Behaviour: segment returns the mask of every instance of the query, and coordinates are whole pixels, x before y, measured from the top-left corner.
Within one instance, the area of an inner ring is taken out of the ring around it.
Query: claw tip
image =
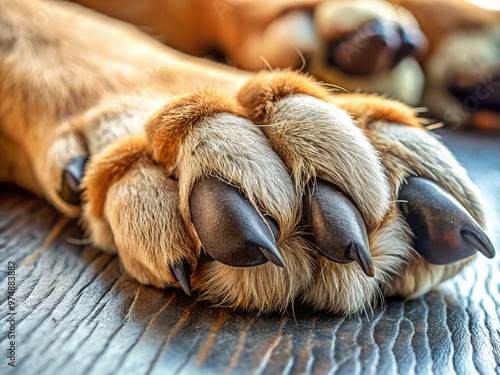
[[[462,238],[468,243],[476,248],[480,252],[488,258],[492,259],[495,255],[495,250],[493,246],[489,240],[486,236],[480,236],[484,238],[482,240],[479,235],[472,231],[466,229],[462,229],[461,234]]]
[[[79,156],[72,159],[67,163],[62,172],[61,180],[61,186],[58,192],[59,195],[63,200],[72,205],[80,205],[80,187],[81,181],[83,177],[84,169],[88,159],[82,156]]]
[[[170,268],[172,272],[175,276],[181,287],[185,293],[189,296],[191,296],[190,273],[189,266],[183,261],[181,260],[174,263]]]
[[[259,248],[262,254],[272,263],[279,267],[284,268],[285,266],[284,261],[281,255],[278,250],[275,246],[268,246],[268,248],[261,247]]]
[[[375,277],[375,272],[374,267],[370,256],[368,251],[362,247],[361,247],[353,243],[350,246],[350,250],[349,252],[350,258],[358,263],[366,275],[370,277]]]

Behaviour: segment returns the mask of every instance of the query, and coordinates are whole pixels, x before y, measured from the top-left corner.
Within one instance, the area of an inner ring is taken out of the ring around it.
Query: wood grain
[[[500,265],[498,257],[493,261],[481,260],[474,267],[421,298],[411,301],[389,301],[370,316],[342,318],[297,309],[286,316],[260,316],[211,307],[207,304],[171,290],[163,291],[140,285],[121,273],[118,259],[88,246],[72,244],[67,239],[81,236],[75,223],[67,224],[48,249],[41,246],[62,219],[47,203],[13,188],[1,187],[0,195],[0,374],[181,374],[204,373],[229,374],[386,374],[391,373],[414,374],[487,374],[500,373]],[[491,238],[498,250],[500,243],[500,138],[462,133],[443,132],[443,138],[452,148],[482,192],[487,204]],[[7,331],[6,273],[8,260],[17,263],[16,367],[11,369],[4,354],[8,348]]]

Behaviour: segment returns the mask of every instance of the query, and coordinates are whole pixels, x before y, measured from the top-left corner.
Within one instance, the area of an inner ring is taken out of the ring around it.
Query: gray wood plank
[[[427,373],[486,374],[500,373],[500,257],[492,261],[481,260],[472,268],[433,291],[413,301],[389,301],[370,316],[343,318],[297,309],[294,316],[260,316],[213,307],[172,290],[162,291],[141,285],[121,273],[118,259],[88,246],[72,244],[67,239],[81,236],[75,223],[67,223],[46,203],[28,194],[10,187],[0,187],[0,374],[190,374],[194,373],[241,374],[331,374]],[[482,192],[486,203],[490,227],[488,231],[497,249],[500,245],[500,139],[494,136],[441,131],[442,138],[453,150]],[[16,368],[9,368],[7,356],[9,341],[6,336],[8,326],[7,283],[6,274],[8,261],[16,261]],[[65,228],[47,248],[40,250],[58,225]]]

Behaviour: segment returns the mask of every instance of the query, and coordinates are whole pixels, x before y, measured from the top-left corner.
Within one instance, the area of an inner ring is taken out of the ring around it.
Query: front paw
[[[107,149],[89,162],[84,180],[84,218],[95,244],[118,251],[125,269],[140,281],[160,287],[179,286],[189,293],[191,287],[213,303],[259,311],[282,311],[295,302],[302,301],[317,309],[347,314],[361,311],[373,305],[381,294],[411,296],[421,293],[458,272],[479,248],[490,257],[494,251],[478,224],[483,224],[481,209],[474,187],[447,150],[420,128],[411,110],[401,104],[372,97],[356,95],[333,97],[310,78],[290,72],[274,72],[257,75],[242,88],[237,99],[213,90],[201,90],[174,99],[148,120],[144,135],[126,140]],[[418,199],[420,188],[404,187],[405,180],[414,175],[431,179],[452,195],[457,223],[449,231],[461,235],[450,239],[443,254],[436,254],[431,242],[441,240],[425,230],[428,223],[438,225],[448,220],[424,199]],[[412,236],[429,238],[431,245],[420,245]],[[408,201],[407,206],[397,206],[399,199]],[[416,211],[422,206],[429,211],[423,215]],[[357,123],[340,107],[354,114]],[[452,263],[443,267],[431,263]]]

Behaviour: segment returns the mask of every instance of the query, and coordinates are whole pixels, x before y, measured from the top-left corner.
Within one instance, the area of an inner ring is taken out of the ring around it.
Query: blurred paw
[[[468,126],[487,131],[500,131],[500,27],[496,27],[463,33],[446,38],[436,49],[426,63],[427,87],[424,97],[424,103],[436,117],[443,119],[445,123],[455,127]]]
[[[385,2],[369,0],[365,1],[325,1],[315,9],[315,24],[319,35],[324,45],[322,49],[325,64],[351,75],[364,76],[393,69],[397,65],[405,58],[412,56],[425,47],[426,41],[417,24],[410,14],[403,9],[395,9],[392,5]]]
[[[427,41],[413,16],[403,8],[395,6],[386,1],[370,0],[347,1],[343,0],[324,0],[311,7],[288,6],[271,21],[264,24],[257,22],[251,23],[254,27],[242,36],[242,42],[229,48],[227,52],[232,63],[245,69],[256,70],[275,68],[285,68],[304,69],[320,79],[344,88],[349,91],[378,92],[398,98],[410,104],[417,105],[423,88],[423,77],[420,67],[413,57],[427,49]]]

